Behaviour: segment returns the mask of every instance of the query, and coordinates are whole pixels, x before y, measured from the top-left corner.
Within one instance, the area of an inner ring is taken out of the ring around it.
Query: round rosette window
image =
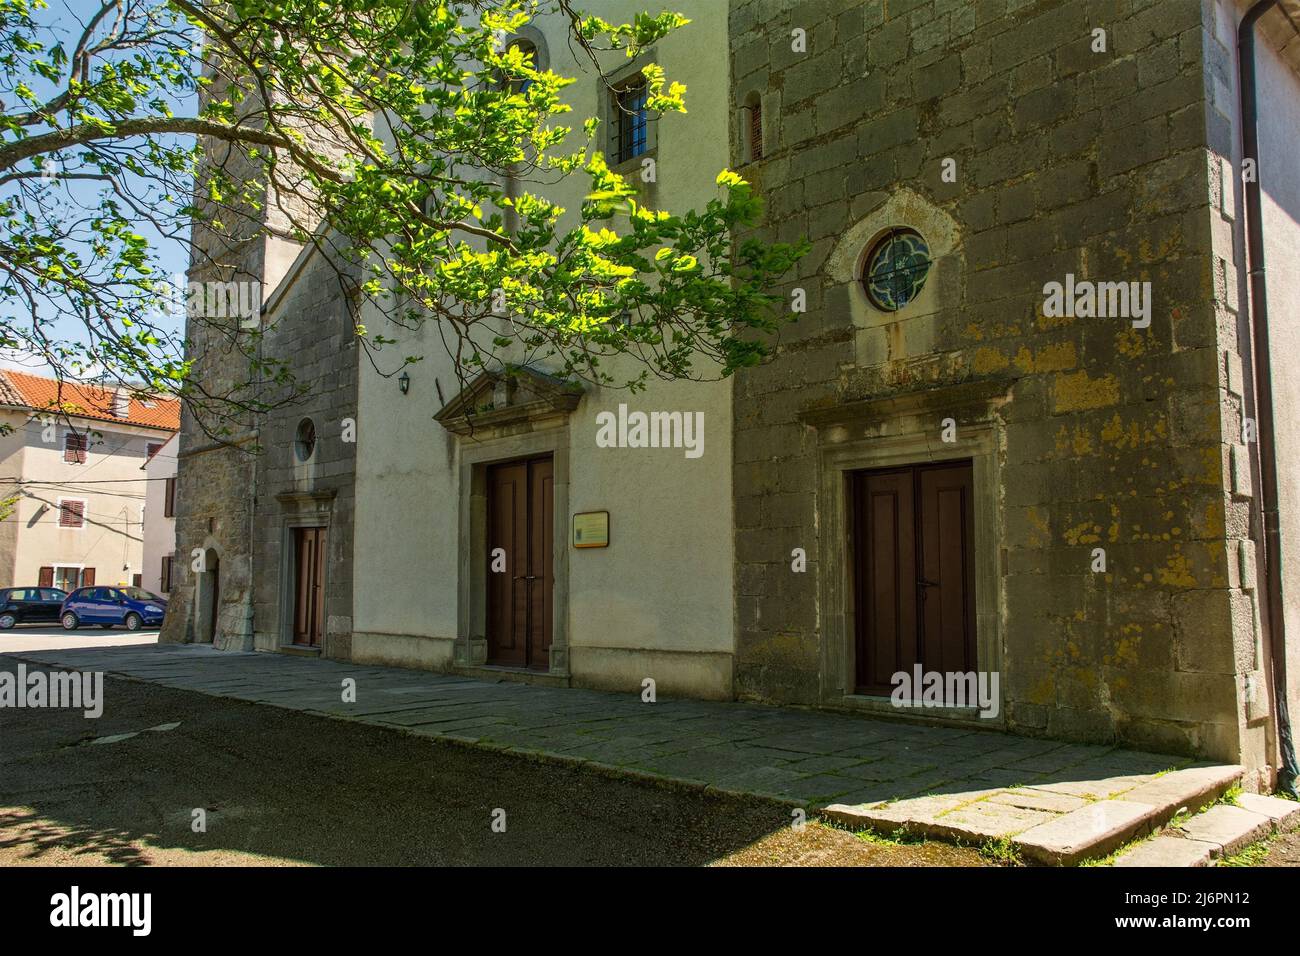
[[[873,305],[884,311],[895,312],[903,308],[919,295],[924,285],[933,262],[928,245],[920,234],[911,229],[894,229],[881,238],[872,249],[867,257],[862,280],[866,292]]]
[[[298,426],[295,438],[295,451],[299,462],[305,462],[309,460],[314,452],[316,445],[316,431],[314,423],[311,419],[303,419]]]

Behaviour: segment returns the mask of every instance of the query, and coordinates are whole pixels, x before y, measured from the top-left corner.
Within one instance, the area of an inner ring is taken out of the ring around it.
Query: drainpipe
[[[1245,184],[1246,228],[1250,294],[1248,307],[1254,357],[1254,385],[1257,425],[1260,496],[1259,516],[1262,526],[1265,553],[1264,586],[1266,609],[1266,636],[1270,646],[1279,757],[1278,789],[1295,796],[1298,770],[1288,704],[1285,621],[1281,569],[1281,542],[1279,530],[1279,504],[1272,382],[1258,140],[1255,47],[1255,28],[1259,19],[1277,5],[1277,0],[1259,0],[1244,16],[1239,26],[1238,39],[1243,158],[1255,160],[1255,176]]]

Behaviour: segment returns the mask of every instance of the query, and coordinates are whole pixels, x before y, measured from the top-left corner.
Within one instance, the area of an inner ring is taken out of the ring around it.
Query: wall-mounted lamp
[[[404,370],[398,379],[399,388],[402,394],[408,394],[410,383],[410,375],[406,372]]]

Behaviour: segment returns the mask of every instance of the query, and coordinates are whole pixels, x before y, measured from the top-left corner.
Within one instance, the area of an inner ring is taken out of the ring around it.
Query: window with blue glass
[[[925,239],[914,230],[899,228],[891,230],[873,246],[867,257],[862,279],[865,290],[872,304],[884,311],[894,312],[903,308],[920,294],[932,265],[931,253]]]
[[[646,152],[648,148],[648,116],[646,104],[647,90],[644,78],[639,76],[615,90],[614,94],[613,125],[616,135],[614,163],[621,163],[634,158]]]

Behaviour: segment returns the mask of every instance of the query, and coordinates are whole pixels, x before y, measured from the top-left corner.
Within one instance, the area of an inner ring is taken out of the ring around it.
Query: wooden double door
[[[324,583],[327,554],[327,529],[323,527],[301,527],[293,529],[295,564],[295,598],[293,632],[293,644],[315,647],[321,646],[324,617]]]
[[[487,663],[496,665],[548,670],[553,628],[554,469],[550,456],[490,466],[487,473]]]
[[[970,672],[976,670],[975,625],[973,482],[971,462],[963,461],[858,472],[852,474],[854,537],[856,675],[857,693],[887,697],[893,690],[893,675],[898,672],[911,673],[918,662],[926,672]]]

